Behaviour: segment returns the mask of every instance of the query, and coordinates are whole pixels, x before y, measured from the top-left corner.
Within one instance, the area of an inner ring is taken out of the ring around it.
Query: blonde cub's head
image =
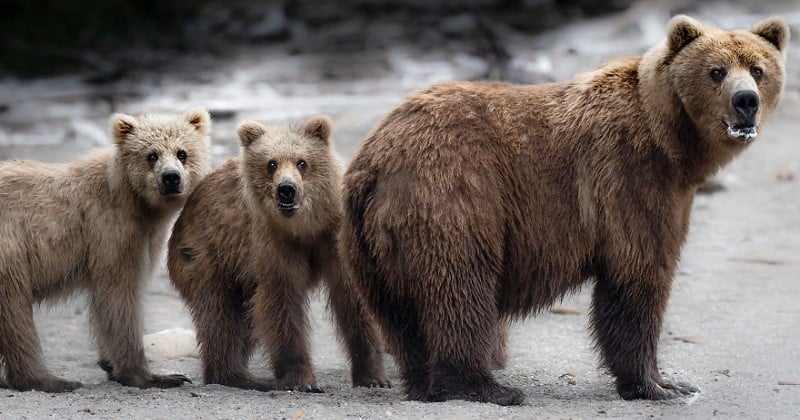
[[[210,117],[207,111],[201,108],[194,108],[182,114],[162,113],[147,113],[139,115],[114,114],[110,120],[110,128],[117,150],[116,168],[127,181],[133,190],[151,206],[156,208],[182,206],[194,188],[210,170],[211,162],[209,141]]]

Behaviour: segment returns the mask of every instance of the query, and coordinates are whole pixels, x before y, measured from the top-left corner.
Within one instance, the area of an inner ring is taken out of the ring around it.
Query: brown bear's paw
[[[279,384],[276,389],[281,389],[287,391],[293,391],[311,393],[322,393],[325,391],[316,384],[305,384]]]
[[[315,376],[312,374],[289,374],[277,380],[277,384],[276,389],[280,390],[293,391],[312,393],[321,393],[325,392],[318,386]]]
[[[39,377],[16,381],[9,378],[9,384],[4,384],[4,387],[11,388],[21,391],[25,391],[34,390],[51,393],[59,393],[70,392],[82,387],[82,383],[75,381],[69,381],[50,375],[44,375]]]
[[[640,399],[663,400],[684,397],[699,392],[699,389],[687,383],[668,381],[661,379],[647,381],[645,384],[617,384],[617,390],[620,396],[626,400]]]
[[[491,403],[503,406],[521,405],[524,402],[525,396],[521,389],[501,385],[495,382],[490,382],[485,384],[470,386],[460,386],[452,388],[442,388],[428,393],[426,400],[430,402],[439,402],[453,399],[480,402]]]

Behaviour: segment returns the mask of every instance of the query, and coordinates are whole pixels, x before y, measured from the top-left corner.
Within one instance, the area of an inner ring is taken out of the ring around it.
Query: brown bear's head
[[[112,179],[119,176],[126,178],[128,185],[151,206],[157,208],[173,208],[181,206],[194,188],[210,170],[211,164],[209,141],[210,118],[207,111],[200,108],[190,110],[183,114],[157,113],[150,113],[134,116],[123,114],[116,114],[111,117],[110,128],[117,148],[116,161],[114,167],[121,174],[112,174]]]
[[[785,22],[778,18],[771,18],[758,23],[749,30],[736,30],[728,31],[704,25],[686,16],[680,15],[673,18],[669,23],[666,43],[660,52],[661,58],[657,72],[664,74],[670,89],[676,94],[689,118],[693,121],[701,137],[721,147],[739,149],[759,134],[761,126],[778,104],[784,83],[786,47],[790,36],[789,29]]]
[[[330,217],[338,213],[342,166],[333,153],[329,139],[331,129],[329,117],[322,116],[313,117],[296,127],[284,128],[269,127],[254,121],[243,121],[237,128],[242,147],[242,176],[250,201],[268,215],[270,219],[285,227],[297,225],[312,231],[330,223]]]

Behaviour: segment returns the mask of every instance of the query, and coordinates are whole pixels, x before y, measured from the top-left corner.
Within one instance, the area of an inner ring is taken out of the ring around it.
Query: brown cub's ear
[[[303,122],[298,131],[302,134],[314,138],[319,139],[328,144],[328,141],[331,130],[331,120],[329,116],[319,115],[310,118],[304,122]]]
[[[193,108],[189,110],[184,114],[185,120],[195,127],[197,131],[203,134],[207,133],[211,123],[210,115],[205,109],[201,108]]]
[[[751,32],[765,39],[774,45],[779,51],[783,52],[790,38],[790,31],[789,27],[785,21],[778,17],[771,17],[758,23],[751,28]]]
[[[237,126],[237,132],[239,136],[242,147],[248,147],[256,140],[262,136],[267,132],[267,127],[260,123],[248,120],[241,123]]]
[[[703,25],[697,21],[685,15],[677,15],[672,18],[668,24],[668,28],[667,45],[669,49],[673,54],[679,51],[702,34]]]
[[[110,119],[110,129],[113,139],[116,144],[122,144],[135,130],[138,122],[134,116],[120,113],[115,113]]]

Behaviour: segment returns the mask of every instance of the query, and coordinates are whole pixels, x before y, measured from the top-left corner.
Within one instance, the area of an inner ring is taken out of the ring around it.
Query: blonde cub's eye
[[[307,163],[303,160],[299,160],[296,165],[298,169],[300,172],[304,172],[305,171],[307,167]]]
[[[155,163],[159,158],[158,154],[155,152],[151,152],[151,153],[147,155],[147,162],[151,164]]]
[[[714,82],[719,83],[724,79],[727,73],[725,69],[723,68],[716,68],[711,70],[710,75],[711,78]]]
[[[273,160],[270,160],[267,165],[267,167],[268,173],[272,174],[273,173],[277,170],[278,166],[277,162]]]
[[[763,76],[763,69],[757,66],[752,66],[750,70],[750,72],[752,76],[757,82],[761,80]]]
[[[176,155],[179,160],[183,163],[185,163],[187,158],[187,153],[183,150],[179,150]]]

